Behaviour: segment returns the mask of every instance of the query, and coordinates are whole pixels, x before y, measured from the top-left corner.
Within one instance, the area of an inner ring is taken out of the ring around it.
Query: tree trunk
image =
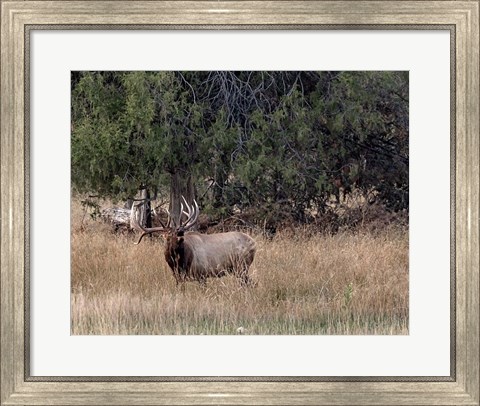
[[[178,170],[171,175],[170,200],[169,211],[175,226],[179,226],[181,217],[180,210],[180,205],[182,201],[182,196],[185,198],[188,204],[192,204],[195,197],[192,175],[184,171],[178,171]]]
[[[151,206],[149,190],[145,188],[146,189],[140,189],[140,195],[139,199],[143,200],[143,204],[138,204],[138,215],[137,219],[140,224],[147,227],[151,229],[152,225]]]
[[[145,223],[147,228],[151,228],[152,226],[152,218],[151,201],[150,199],[151,197],[149,189],[144,189],[145,193],[144,192],[144,197],[141,198],[145,198],[145,214],[146,218],[145,219]]]

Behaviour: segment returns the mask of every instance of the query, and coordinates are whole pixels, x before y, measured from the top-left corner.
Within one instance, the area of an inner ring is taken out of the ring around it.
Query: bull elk
[[[180,224],[176,225],[169,213],[167,225],[161,223],[161,227],[146,228],[139,224],[136,213],[137,206],[132,206],[131,217],[132,227],[139,230],[141,234],[136,244],[140,243],[144,236],[156,232],[163,233],[166,242],[164,253],[165,259],[172,271],[177,284],[187,281],[197,281],[204,285],[208,277],[221,277],[231,273],[240,279],[243,285],[250,285],[251,281],[248,272],[255,255],[256,247],[255,241],[249,236],[240,232],[230,232],[211,234],[203,234],[193,231],[188,231],[197,223],[199,212],[198,204],[195,200],[190,206],[182,196]],[[186,220],[182,222],[182,216],[186,216]]]

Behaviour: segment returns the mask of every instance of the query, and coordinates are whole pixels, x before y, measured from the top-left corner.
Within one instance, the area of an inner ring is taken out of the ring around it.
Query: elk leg
[[[186,275],[185,273],[180,271],[178,274],[177,287],[179,283],[180,284],[181,292],[184,293],[185,293],[186,279]]]
[[[252,281],[249,277],[248,274],[244,274],[241,280],[242,286],[248,287],[252,285]]]
[[[177,269],[173,269],[173,272],[176,283],[176,287],[178,288],[180,281],[180,276]]]
[[[176,267],[172,269],[175,279],[176,283],[176,287],[177,291],[180,287],[180,290],[183,294],[185,291],[185,282],[186,280],[185,273],[182,272]]]
[[[202,288],[206,288],[207,286],[207,278],[205,277],[201,277],[198,281],[202,287]]]
[[[184,281],[179,278],[175,278],[176,280],[176,288],[177,292],[179,290],[183,293],[185,293],[185,281]]]
[[[246,286],[247,287],[252,285],[252,281],[248,273],[249,267],[245,265],[241,267],[241,271],[240,272],[237,276],[241,279],[241,282],[242,286]]]

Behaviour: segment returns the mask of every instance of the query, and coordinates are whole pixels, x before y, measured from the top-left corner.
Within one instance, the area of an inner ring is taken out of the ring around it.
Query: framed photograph
[[[190,404],[437,404],[480,405],[479,326],[479,149],[479,2],[417,1],[204,1],[1,1],[1,10],[1,399],[1,405]]]

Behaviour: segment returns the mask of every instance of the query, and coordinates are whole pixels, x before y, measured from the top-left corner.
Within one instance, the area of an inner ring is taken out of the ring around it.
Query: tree
[[[285,220],[303,222],[329,210],[332,194],[339,200],[354,190],[373,195],[389,209],[400,210],[408,208],[408,72],[255,72],[77,72],[72,74],[72,183],[77,190],[115,199],[133,198],[141,189],[147,195],[170,191],[171,199],[170,211],[178,221],[181,194],[190,202],[196,194],[204,208],[216,217],[227,217],[236,210],[252,212],[258,221],[270,216],[271,221]]]
[[[224,173],[223,177],[214,176],[214,188],[221,190],[223,208],[255,208],[259,217],[270,216],[274,219],[290,218],[303,223],[314,213],[322,213],[329,209],[330,197],[350,194],[354,189],[370,196],[373,189],[376,198],[391,209],[400,210],[408,208],[408,74],[404,72],[276,72],[260,73],[249,73],[247,91],[242,88],[242,80],[230,77],[230,82],[239,83],[231,88],[240,89],[246,100],[255,100],[254,103],[240,103],[243,113],[229,116],[231,122],[219,137],[218,131],[210,136],[211,145],[221,145],[223,153],[214,153],[214,148],[210,149],[212,166]],[[248,89],[261,89],[258,96]],[[241,100],[240,96],[231,96],[228,100]],[[263,81],[266,86],[257,86],[256,81]]]
[[[180,195],[185,196],[190,202],[193,198],[193,185],[192,174],[197,158],[195,146],[201,136],[201,105],[190,103],[188,92],[180,84],[180,78],[173,72],[83,72],[73,74],[72,105],[72,181],[76,189],[82,192],[94,192],[101,197],[120,199],[132,198],[141,190],[146,190],[147,195],[165,188],[168,178],[172,197],[171,212],[178,222]]]

